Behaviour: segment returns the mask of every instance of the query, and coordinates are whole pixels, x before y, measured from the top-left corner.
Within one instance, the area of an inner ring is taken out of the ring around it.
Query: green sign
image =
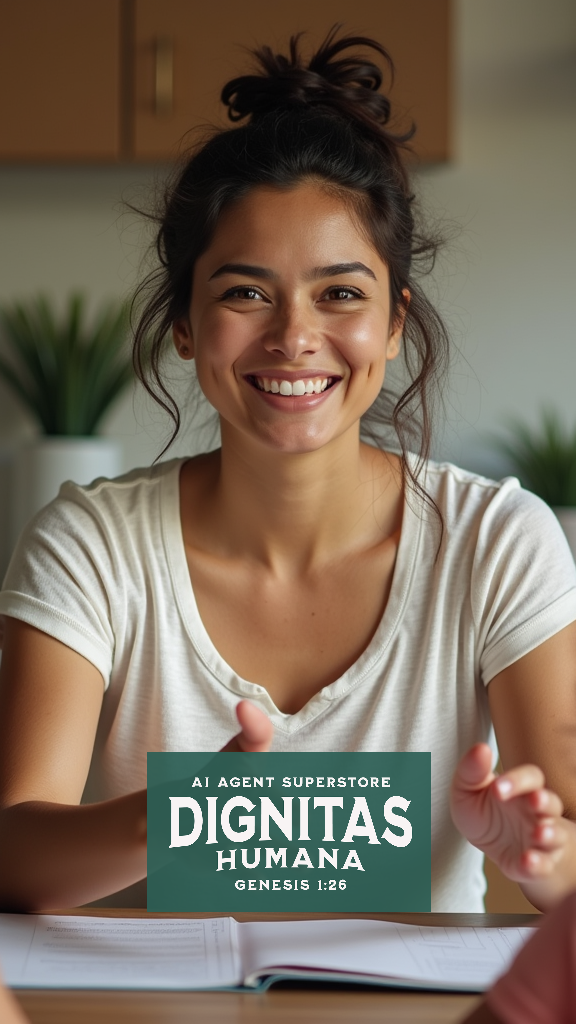
[[[265,912],[430,912],[431,886],[431,753],[268,753],[248,754],[148,753],[148,911]]]

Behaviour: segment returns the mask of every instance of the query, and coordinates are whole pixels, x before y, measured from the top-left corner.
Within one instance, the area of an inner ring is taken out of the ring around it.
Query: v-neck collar
[[[266,689],[240,677],[218,652],[205,628],[199,613],[187,561],[180,514],[180,471],[187,459],[183,458],[171,463],[161,481],[160,512],[163,543],[175,598],[185,630],[204,665],[217,681],[240,698],[248,698],[261,707],[269,716],[275,728],[284,733],[295,732],[312,721],[334,701],[339,699],[372,675],[384,659],[404,613],[410,589],[422,532],[422,518],[417,515],[404,494],[402,527],[388,600],[379,624],[371,640],[359,658],[335,681],[322,688],[298,711],[293,714],[282,713],[276,706]]]

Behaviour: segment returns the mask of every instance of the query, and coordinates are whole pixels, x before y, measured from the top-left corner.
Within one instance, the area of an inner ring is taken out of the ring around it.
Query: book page
[[[152,919],[41,915],[2,915],[0,919],[0,962],[6,982],[13,987],[120,989],[165,989],[170,990],[235,986],[242,982],[236,922],[229,918],[196,920],[184,919]]]
[[[437,987],[483,991],[507,968],[516,952],[532,933],[531,928],[452,928],[408,925],[362,919],[357,920],[245,923],[239,925],[243,972],[248,984],[256,984],[259,975],[284,973],[287,968],[332,971],[381,977]]]
[[[47,915],[0,915],[0,961],[7,983],[14,987],[177,990],[239,986],[245,980],[255,985],[260,975],[320,971],[358,975],[359,980],[370,978],[391,979],[412,985],[482,991],[504,970],[533,929],[525,928],[451,928],[407,925],[361,919],[246,923],[238,924],[233,919],[117,918]]]

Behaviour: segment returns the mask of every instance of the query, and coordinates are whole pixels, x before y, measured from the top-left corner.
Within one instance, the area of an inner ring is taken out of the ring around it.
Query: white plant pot
[[[563,529],[573,556],[576,562],[576,507],[556,507],[553,509]]]
[[[16,541],[22,529],[31,517],[58,494],[61,484],[68,480],[81,484],[87,484],[99,476],[112,477],[121,473],[121,452],[119,442],[114,439],[99,437],[58,437],[42,436],[24,444],[15,457],[12,492],[12,545]]]

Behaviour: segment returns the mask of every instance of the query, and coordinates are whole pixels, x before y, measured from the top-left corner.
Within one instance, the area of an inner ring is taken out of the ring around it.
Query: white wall
[[[572,0],[457,0],[455,158],[453,165],[429,170],[421,175],[422,192],[437,209],[460,222],[463,229],[442,267],[438,284],[463,357],[455,367],[450,392],[449,424],[440,450],[465,466],[492,475],[504,473],[507,467],[491,450],[485,437],[509,414],[537,423],[542,403],[553,403],[571,426],[576,425],[576,3]]]
[[[139,275],[140,267],[151,238],[148,226],[127,208],[126,202],[147,205],[161,183],[165,168],[133,167],[93,167],[61,168],[50,167],[0,168],[0,260],[3,270],[0,280],[0,302],[44,291],[60,302],[74,289],[85,291],[94,305],[103,298],[128,296]],[[157,439],[151,440],[141,424],[140,404],[131,393],[124,398],[105,423],[103,433],[122,437],[126,468],[153,458],[157,452]],[[5,450],[14,446],[20,437],[35,430],[33,424],[1,383],[0,440]]]
[[[509,412],[536,421],[540,404],[552,400],[571,425],[576,422],[575,252],[576,238],[576,7],[574,0],[455,0],[456,23],[455,142],[453,163],[420,172],[418,186],[425,202],[437,213],[462,225],[458,238],[440,264],[435,286],[462,354],[455,363],[447,398],[448,423],[435,451],[471,468],[497,476],[507,467],[491,450],[485,436]],[[162,179],[164,168],[0,168],[0,302],[44,290],[62,299],[73,288],[84,288],[93,299],[126,294],[134,283],[147,235],[122,207],[122,198],[144,200],[151,183]],[[108,417],[103,432],[122,438],[125,468],[153,460],[167,427],[141,398],[128,395]],[[33,427],[0,384],[0,459],[6,459]],[[0,537],[6,532],[1,512],[7,502],[0,500]],[[6,500],[6,474],[0,473],[0,483]]]

